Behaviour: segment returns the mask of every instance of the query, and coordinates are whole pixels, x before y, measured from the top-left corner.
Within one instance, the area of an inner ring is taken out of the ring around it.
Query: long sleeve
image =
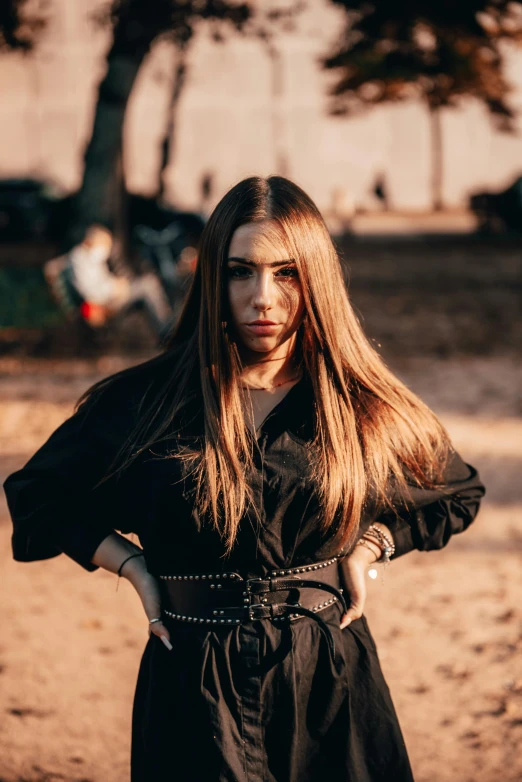
[[[4,487],[13,523],[12,549],[16,561],[31,561],[50,558],[64,552],[90,572],[96,569],[91,560],[96,548],[114,529],[115,523],[110,490],[106,484],[97,487],[118,451],[122,441],[115,431],[114,422],[117,411],[113,401],[108,403],[104,399],[86,405],[59,427],[23,468],[8,477]]]
[[[406,502],[397,499],[396,512],[386,512],[377,518],[388,526],[394,538],[396,548],[394,559],[414,549],[425,551],[443,548],[452,536],[466,530],[477,515],[481,499],[486,491],[480,479],[477,470],[464,462],[458,454],[453,451],[446,467],[443,485],[430,489],[424,489],[414,486],[410,486],[410,499]]]

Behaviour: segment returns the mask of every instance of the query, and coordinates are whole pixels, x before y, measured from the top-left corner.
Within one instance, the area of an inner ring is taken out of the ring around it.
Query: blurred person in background
[[[364,336],[347,296],[338,257],[317,207],[301,189],[283,177],[249,178],[239,183],[220,201],[204,230],[197,269],[182,316],[164,351],[152,360],[100,381],[83,396],[76,412],[4,486],[14,524],[13,552],[19,562],[48,558],[64,552],[90,572],[100,567],[127,579],[137,589],[151,632],[142,660],[134,702],[131,777],[136,782],[175,778],[181,782],[242,782],[267,779],[289,782],[410,782],[413,778],[403,737],[364,612],[367,566],[417,550],[440,549],[475,518],[484,489],[476,471],[457,456],[436,416],[388,370]],[[140,547],[119,533],[136,533]]]

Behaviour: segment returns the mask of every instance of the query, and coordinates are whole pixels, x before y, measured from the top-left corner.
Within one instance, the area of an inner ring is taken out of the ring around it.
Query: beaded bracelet
[[[370,525],[370,526],[363,536],[367,538],[376,540],[383,552],[380,561],[386,564],[390,561],[390,557],[395,553],[395,545],[392,539],[378,527],[374,525]]]
[[[369,540],[378,544],[381,550],[381,557],[377,561],[378,563],[387,565],[390,562],[391,558],[395,552],[395,545],[389,545],[380,541],[377,543],[377,537],[372,535],[366,536],[366,532],[364,536],[368,540]]]
[[[395,552],[395,545],[390,536],[385,533],[373,523],[365,532],[359,542],[361,542],[365,539],[379,546],[382,552],[380,558],[375,562],[382,565],[381,576],[381,582],[384,583],[384,573],[390,561],[391,557]],[[368,573],[372,578],[376,578],[377,572],[373,567]]]
[[[393,547],[393,541],[381,528],[374,524],[371,524],[365,534],[369,534],[379,538],[383,540],[388,546]]]

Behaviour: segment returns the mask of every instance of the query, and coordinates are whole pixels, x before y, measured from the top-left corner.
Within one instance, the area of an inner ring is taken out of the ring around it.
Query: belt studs
[[[243,579],[235,573],[223,573],[219,574],[173,575],[159,575],[160,580],[175,580],[183,581],[192,580],[196,581],[203,580],[221,580],[227,578],[232,580]],[[337,560],[337,556],[322,563],[294,568],[271,571],[271,577],[286,575],[299,574],[319,570],[334,564]]]
[[[321,569],[333,564],[337,561],[337,557],[318,564],[314,565],[305,566],[289,569],[276,571],[272,571],[271,574],[273,577],[278,576],[294,574],[298,574],[315,570]]]
[[[337,601],[337,597],[332,597],[332,598],[328,600],[313,607],[311,610],[315,612],[319,610],[332,604]]]
[[[241,577],[234,573],[222,573],[220,574],[203,574],[181,575],[161,575],[158,577],[162,580],[177,580],[181,581],[192,580],[198,581],[199,580],[220,580],[226,578],[233,580]]]
[[[193,622],[201,624],[217,624],[215,623],[224,624],[240,624],[241,620],[239,619],[227,619],[223,618],[219,619],[203,618],[177,614],[164,609],[164,613],[171,618],[174,619],[187,622]],[[218,613],[222,614],[225,612],[221,611]]]

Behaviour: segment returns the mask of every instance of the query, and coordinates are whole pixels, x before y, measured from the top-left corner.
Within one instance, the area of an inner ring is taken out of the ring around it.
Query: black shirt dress
[[[166,620],[174,649],[169,652],[155,635],[150,636],[142,658],[134,702],[131,782],[409,782],[413,778],[402,734],[365,616],[340,629],[340,609],[335,603],[321,612],[333,635],[338,654],[335,665],[322,627],[307,616],[293,622],[264,620],[217,628]],[[197,399],[179,434],[143,455],[117,477],[100,482],[147,404],[151,405],[169,370],[169,356],[164,356],[119,375],[109,387],[66,421],[20,471],[7,478],[5,489],[14,525],[13,550],[16,561],[33,561],[65,553],[89,571],[97,569],[90,563],[97,546],[114,530],[136,533],[144,550],[149,571],[155,575],[236,571],[245,577],[265,576],[269,571],[309,564],[338,554],[331,537],[318,532],[320,512],[310,476],[308,444],[313,436],[313,394],[306,378],[295,385],[261,425],[250,481],[258,511],[244,515],[233,551],[226,559],[221,538],[194,508],[195,488],[180,459],[166,457],[196,444],[202,430]],[[380,515],[395,537],[396,558],[413,549],[439,549],[474,520],[484,489],[475,470],[453,453],[446,472],[445,485],[429,491],[413,487],[409,504],[397,500],[397,514]],[[361,520],[360,535],[376,517],[369,509]]]

